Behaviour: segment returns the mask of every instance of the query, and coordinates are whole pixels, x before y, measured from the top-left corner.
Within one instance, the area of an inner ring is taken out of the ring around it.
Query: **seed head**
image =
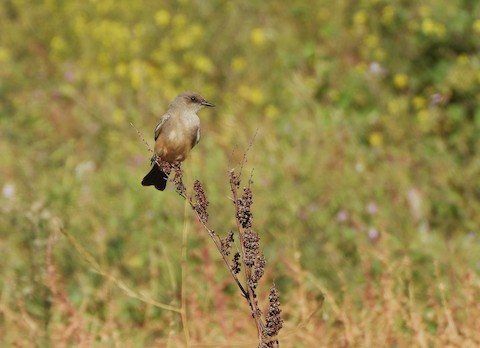
[[[236,252],[238,253],[235,253],[233,259],[231,267],[232,271],[236,274],[238,274],[240,271],[240,253]]]
[[[256,289],[257,286],[259,281],[262,277],[265,271],[266,260],[263,254],[259,254],[256,258],[252,275],[250,280],[249,281],[249,285],[252,289]]]
[[[280,316],[281,310],[280,308],[279,295],[277,290],[274,285],[270,290],[269,299],[269,306],[268,311],[266,315],[266,323],[265,327],[262,331],[263,338],[268,338],[277,336],[279,331],[283,326],[283,321]]]
[[[249,228],[244,231],[243,241],[245,252],[245,259],[244,261],[246,266],[250,267],[254,265],[257,256],[259,251],[259,237],[257,233]]]
[[[208,220],[209,215],[208,214],[207,210],[209,203],[206,197],[205,192],[200,182],[201,181],[196,180],[194,183],[194,187],[195,199],[196,201],[194,206],[197,213],[201,222],[205,224]]]
[[[233,168],[229,173],[230,175],[230,184],[238,188],[238,187],[240,184],[240,180],[238,176],[235,172]]]
[[[237,218],[242,227],[246,229],[250,228],[252,225],[252,221],[253,217],[251,211],[251,206],[253,203],[252,191],[249,187],[245,188],[243,193],[241,199],[237,200]]]
[[[185,196],[186,190],[185,186],[184,186],[182,178],[183,178],[183,171],[181,167],[181,162],[177,161],[170,164],[169,163],[170,167],[168,172],[169,174],[171,170],[173,170],[175,175],[174,174],[173,182],[176,188],[177,193],[178,193],[183,196]],[[163,162],[166,163],[168,162]]]
[[[226,256],[228,256],[230,253],[232,246],[233,241],[234,243],[234,235],[233,231],[230,231],[227,237],[221,240],[221,253]]]

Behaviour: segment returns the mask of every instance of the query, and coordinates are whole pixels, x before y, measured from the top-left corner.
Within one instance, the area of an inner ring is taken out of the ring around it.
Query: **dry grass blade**
[[[77,251],[84,261],[86,261],[95,272],[105,277],[111,281],[128,296],[143,302],[162,309],[178,313],[182,312],[180,308],[174,307],[170,305],[159,302],[145,295],[141,294],[134,290],[123,281],[101,267],[95,259],[73,236],[65,230],[60,219],[57,218],[52,221],[56,230],[67,238]]]

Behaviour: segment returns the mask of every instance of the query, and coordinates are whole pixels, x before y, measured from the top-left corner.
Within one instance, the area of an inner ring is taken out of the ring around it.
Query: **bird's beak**
[[[210,103],[206,101],[201,102],[201,105],[211,107],[215,107],[215,104]]]

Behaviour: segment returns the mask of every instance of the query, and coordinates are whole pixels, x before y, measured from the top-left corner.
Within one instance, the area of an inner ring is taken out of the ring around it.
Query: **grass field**
[[[4,0],[0,5],[0,340],[3,347],[258,347],[254,321],[218,251],[192,210],[170,185],[164,193],[139,185],[149,168],[150,154],[131,123],[152,147],[153,128],[173,97],[184,90],[196,90],[218,107],[201,111],[202,139],[184,164],[184,181],[190,193],[195,179],[201,180],[209,202],[209,227],[224,238],[235,226],[235,211],[231,199],[228,170],[242,167],[242,186],[252,177],[253,224],[268,264],[257,290],[260,308],[267,312],[269,289],[278,288],[284,324],[278,338],[282,347],[480,347],[480,1],[430,0],[419,2],[372,0],[269,2],[232,2],[222,1]]]

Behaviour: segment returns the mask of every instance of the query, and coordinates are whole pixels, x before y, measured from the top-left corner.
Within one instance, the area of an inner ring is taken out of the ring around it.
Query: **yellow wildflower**
[[[266,107],[265,111],[265,115],[266,113],[267,118],[272,119],[276,119],[278,116],[279,115],[279,111],[277,107],[271,104],[270,104]]]
[[[128,69],[128,66],[124,63],[120,63],[116,65],[115,70],[116,75],[120,77],[124,77],[127,73]]]
[[[54,36],[50,44],[51,48],[54,53],[60,53],[66,50],[67,46],[67,45],[65,41],[62,37],[58,36]]]
[[[434,33],[435,29],[435,22],[430,18],[425,18],[422,22],[422,32],[425,34],[430,34]]]
[[[374,50],[374,57],[377,61],[381,62],[385,60],[386,54],[385,50],[379,47]]]
[[[231,66],[233,70],[237,72],[243,72],[246,66],[246,62],[245,58],[241,57],[235,57],[231,62]]]
[[[145,76],[144,73],[144,64],[142,61],[138,60],[133,60],[130,66],[130,81],[131,85],[134,89],[138,89],[143,85]]]
[[[189,31],[192,36],[195,40],[203,36],[204,30],[202,26],[198,24],[193,24],[192,26],[191,24]]]
[[[194,44],[195,40],[190,34],[188,31],[184,31],[180,33],[179,34],[177,37],[176,43],[175,43],[178,48],[183,49],[189,48]]]
[[[87,21],[83,15],[77,15],[74,19],[74,28],[75,32],[79,35],[84,35],[85,33],[88,29],[88,25]]]
[[[243,98],[256,105],[258,105],[262,103],[264,99],[264,96],[261,90],[247,85],[240,85],[238,90],[239,96],[240,94]]]
[[[264,30],[261,28],[256,28],[252,30],[250,35],[250,39],[254,45],[258,46],[262,46],[265,44],[266,40],[266,36]]]
[[[379,45],[379,40],[378,36],[374,35],[375,34],[371,34],[366,37],[365,42],[366,46],[370,48],[374,48]]]
[[[204,73],[211,73],[214,69],[214,67],[211,61],[208,57],[201,55],[195,57],[194,64],[196,68],[196,69]]]
[[[167,26],[169,24],[171,17],[170,13],[167,10],[163,9],[158,11],[157,11],[155,15],[155,21],[158,26],[163,27]]]
[[[399,100],[395,98],[388,101],[387,106],[388,112],[391,114],[396,114],[401,111],[402,107],[400,102],[398,101]]]
[[[370,133],[368,139],[370,145],[374,147],[380,147],[383,145],[384,139],[383,135],[381,132],[377,131],[374,131]]]
[[[124,124],[126,119],[125,112],[121,109],[120,108],[116,108],[113,113],[112,115],[112,119],[115,124],[118,125]]]
[[[388,24],[392,22],[395,16],[395,7],[391,5],[388,5],[384,7],[382,11],[382,22]]]
[[[393,80],[394,86],[398,89],[403,89],[407,87],[408,85],[408,77],[406,74],[400,73],[395,75]]]
[[[367,71],[368,67],[366,63],[365,62],[362,62],[358,63],[355,67],[356,72],[357,72],[361,74],[365,73]]]
[[[430,18],[424,18],[421,25],[422,32],[426,35],[441,37],[445,36],[446,30],[445,26],[441,23],[436,22]]]
[[[440,23],[438,23],[436,27],[436,29],[435,33],[438,37],[442,38],[445,37],[446,33],[446,28],[444,24]]]
[[[421,131],[426,132],[430,130],[431,128],[430,116],[428,111],[427,109],[423,109],[419,111],[416,116],[418,125]]]
[[[175,27],[180,28],[184,27],[187,21],[187,18],[182,14],[177,14],[179,15],[175,15],[173,19],[173,24],[174,22]]]
[[[10,53],[8,49],[4,47],[0,47],[0,63],[4,63],[10,60]]]
[[[476,19],[473,24],[473,29],[476,33],[480,34],[480,19]]]
[[[264,96],[261,90],[257,88],[253,88],[251,91],[250,98],[251,102],[256,105],[263,103],[264,97]]]
[[[106,91],[109,95],[114,96],[118,96],[120,92],[121,89],[119,84],[115,82],[109,82],[106,87]]]
[[[427,104],[427,99],[422,96],[415,96],[412,101],[412,103],[415,109],[418,110],[425,108]]]
[[[367,12],[364,10],[358,10],[354,15],[353,20],[354,24],[359,26],[364,25],[367,23],[368,17]]]
[[[461,55],[457,56],[457,62],[461,65],[465,65],[469,64],[469,56],[465,54],[459,54]]]

